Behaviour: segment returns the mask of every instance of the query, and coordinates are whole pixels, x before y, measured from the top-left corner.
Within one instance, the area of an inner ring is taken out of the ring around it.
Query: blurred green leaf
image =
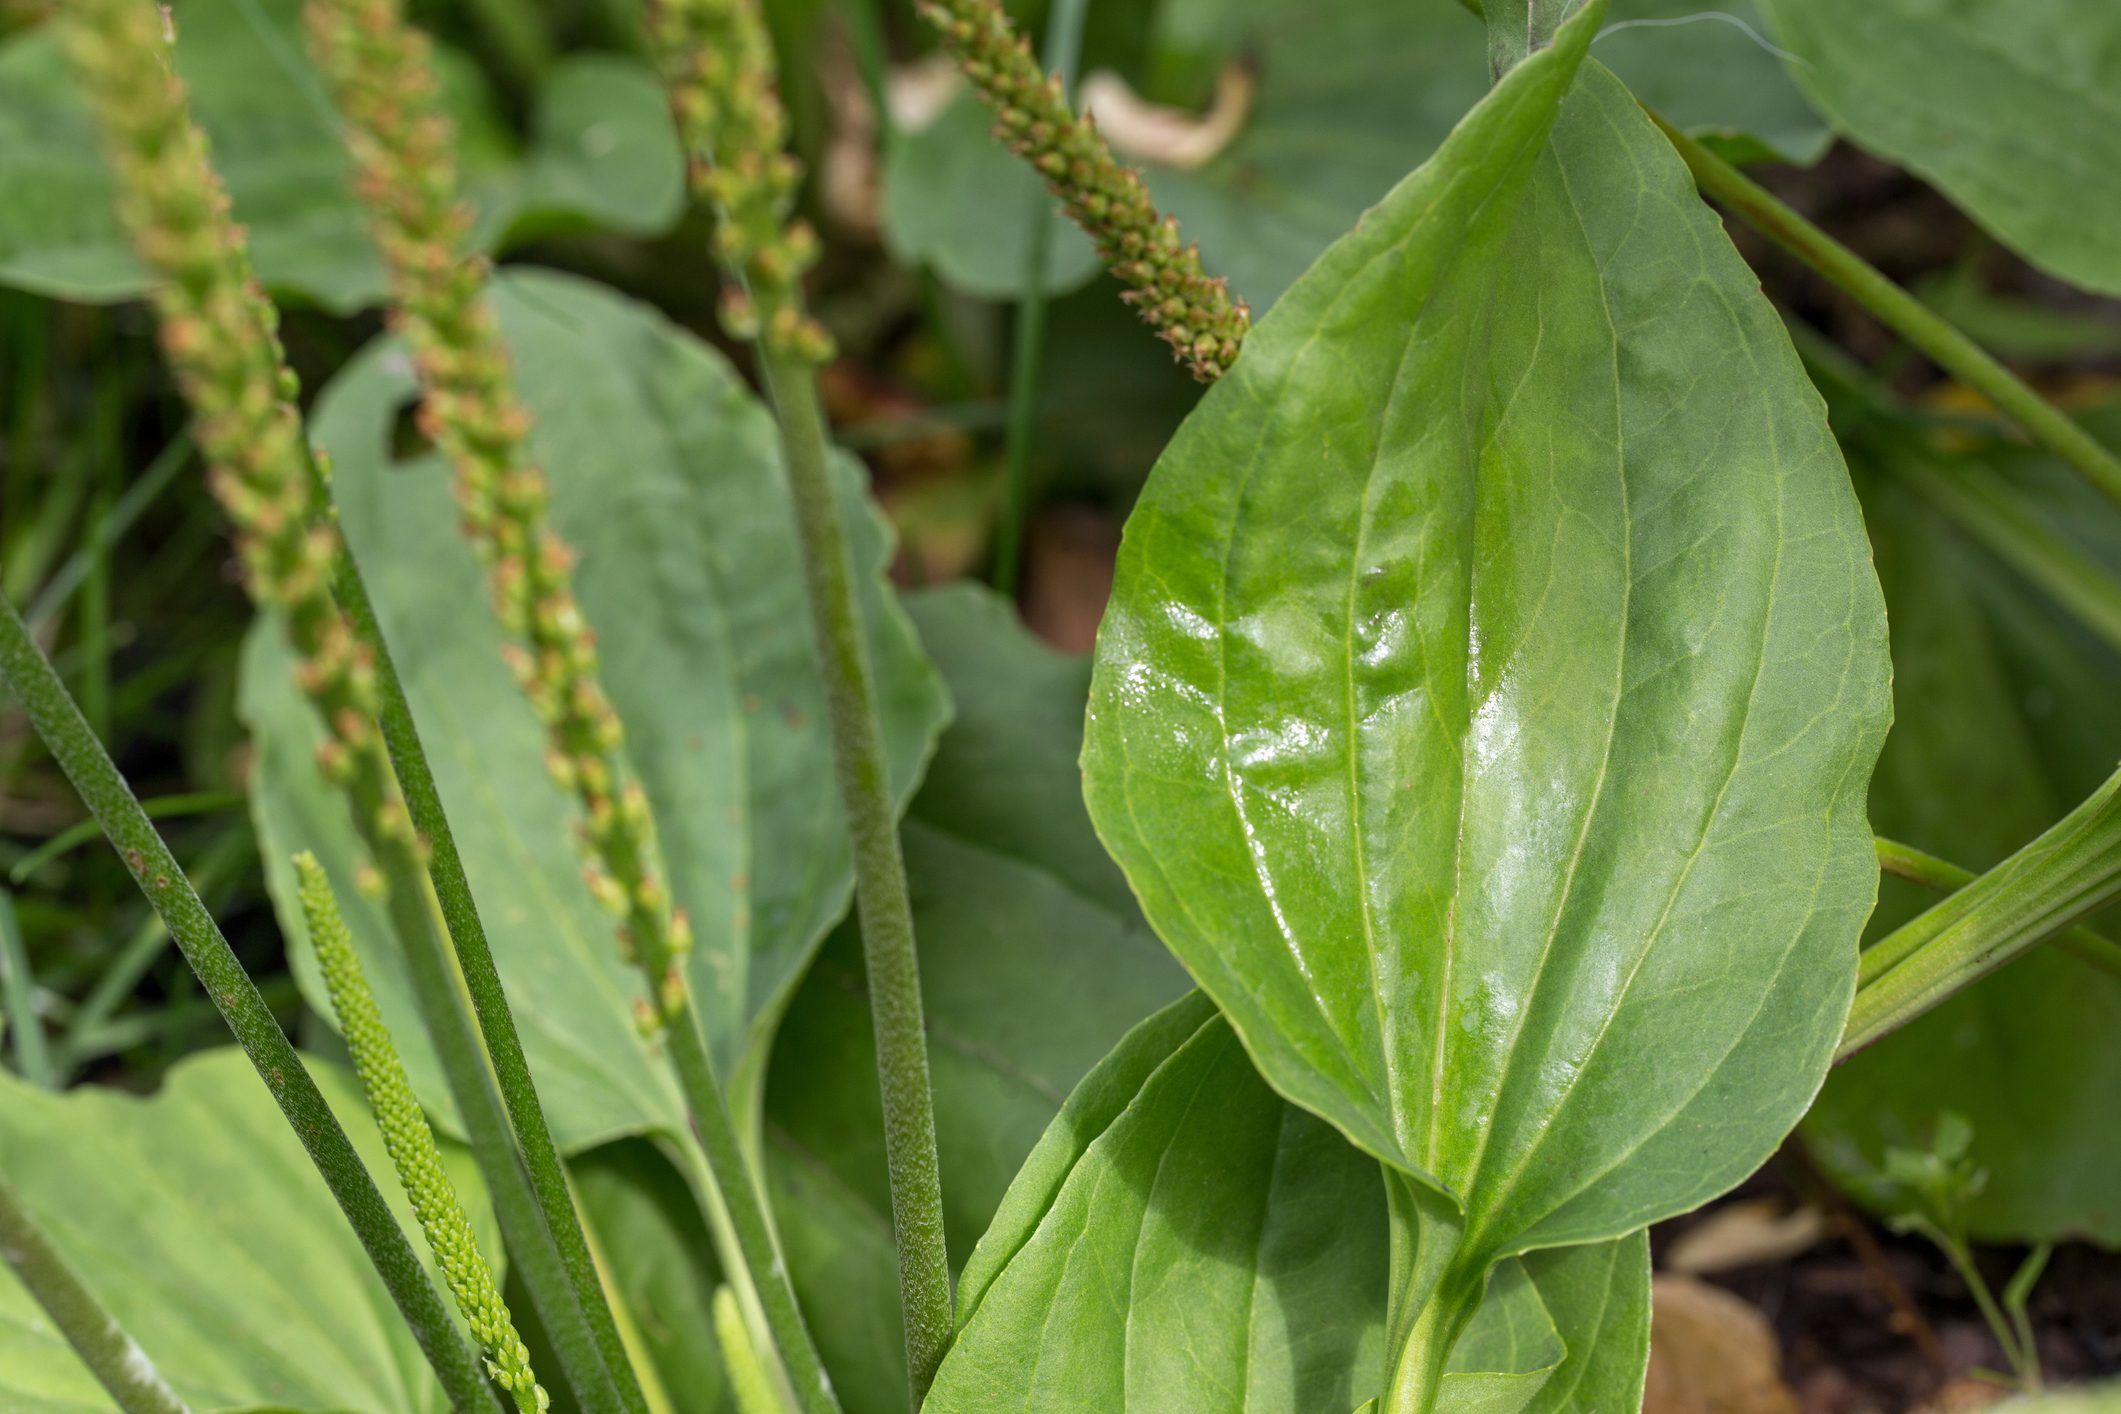
[[[1869,816],[1877,831],[1980,869],[1997,862],[2046,828],[2107,778],[2121,734],[2121,657],[1958,532],[1896,479],[1873,473],[1863,479],[1866,518],[1889,608],[1897,711],[1872,787]],[[2121,983],[2051,949],[2038,948],[1835,1069],[1803,1129],[1816,1157],[1835,1179],[1879,1212],[1906,1209],[1911,1195],[1888,1172],[1892,1149],[1924,1151],[1947,1110],[1971,1121],[1971,1159],[1989,1178],[1967,1205],[1967,1229],[1978,1239],[2039,1241],[2073,1234],[2121,1245],[2121,1213],[2112,1176],[2121,1170],[2121,1128],[2111,1123],[2113,1095],[2121,1092],[2121,1052],[2110,1042],[2121,1022]],[[2045,522],[2121,572],[2121,528],[2111,507],[2058,465],[2027,451],[1994,453],[1984,470]],[[1935,903],[1935,896],[1899,880],[1886,880],[1870,933],[1880,937]],[[2092,421],[2094,431],[2121,431],[2112,415]]]
[[[2121,146],[2105,136],[2121,129],[2121,7],[2104,0],[1764,0],[1778,40],[1795,54],[1789,71],[1840,131],[1870,151],[1929,180],[2008,246],[2055,275],[2101,293],[2121,294],[2121,250],[2110,234],[2121,226]]]
[[[797,546],[772,420],[718,354],[644,307],[573,277],[516,271],[497,280],[497,306],[552,487],[555,527],[579,556],[575,587],[600,646],[602,679],[627,730],[626,751],[653,808],[669,886],[696,934],[690,960],[697,1010],[742,1112],[777,1018],[819,941],[848,905],[851,881],[813,644],[807,633]],[[401,455],[392,436],[414,387],[403,351],[383,342],[357,358],[323,395],[312,426],[333,455],[338,503],[397,660],[558,1142],[569,1151],[624,1134],[684,1131],[683,1105],[634,1023],[635,969],[620,960],[613,920],[589,896],[573,834],[576,811],[545,771],[545,734],[507,668],[479,566],[458,533],[447,469],[431,450]],[[294,689],[279,634],[253,634],[243,704],[259,746],[254,804],[274,895],[308,995],[319,986],[293,897],[289,853],[311,847],[333,874],[366,968],[423,1101],[448,1114],[447,1095],[380,905],[354,888],[359,852],[343,805],[310,764],[319,726]],[[947,711],[940,685],[882,580],[888,538],[851,461],[839,461],[896,785],[907,795]]]
[[[89,1086],[56,1096],[0,1074],[0,1164],[25,1207],[85,1283],[198,1413],[271,1408],[353,1414],[441,1414],[448,1404],[346,1222],[246,1059],[228,1047],[187,1058],[149,1098]],[[0,1267],[0,1400],[12,1414],[82,1414],[109,1409],[109,1399],[5,1267]],[[337,1067],[311,1059],[307,1066],[407,1229],[417,1230],[355,1079]],[[474,1167],[455,1145],[444,1145],[451,1178],[477,1229],[482,1250],[498,1272],[502,1253]]]
[[[1316,257],[1434,149],[1489,85],[1481,22],[1448,0],[1319,0],[1297,7],[1280,0],[1171,0],[1157,9],[1147,91],[1185,105],[1204,106],[1214,73],[1230,62],[1255,67],[1257,84],[1246,121],[1228,148],[1194,171],[1142,164],[1152,195],[1200,246],[1205,265],[1262,314]],[[1762,36],[1755,0],[1729,0],[1708,17],[1686,0],[1617,0],[1594,52],[1671,119],[1741,160],[1770,155],[1808,163],[1824,149],[1827,135]],[[895,253],[929,263],[944,279],[974,294],[1005,299],[1020,293],[1027,234],[1023,212],[1040,183],[991,136],[992,121],[969,96],[959,95],[929,129],[905,137],[886,165],[884,221]],[[1097,266],[1090,243],[1072,228],[1049,248],[1049,289],[1065,289],[1090,278]]]
[[[1056,295],[1088,282],[1102,268],[1090,240],[1061,214],[1036,173],[992,136],[993,116],[969,90],[959,90],[927,127],[901,134],[886,147],[882,184],[884,232],[894,257],[907,264],[926,264],[953,287],[984,298],[1013,298],[1022,290],[1033,221],[1044,220],[1053,227],[1047,250],[1044,286]]]
[[[381,298],[386,281],[350,180],[329,98],[307,60],[299,22],[300,0],[189,0],[177,9],[176,59],[266,286],[344,313]],[[682,163],[658,82],[641,64],[608,56],[581,56],[559,65],[538,101],[533,142],[521,155],[501,127],[482,79],[461,56],[440,53],[448,106],[460,127],[459,159],[476,209],[478,238],[489,248],[556,224],[594,224],[633,234],[654,234],[673,225],[682,208]],[[93,124],[50,23],[0,43],[0,282],[67,300],[108,301],[137,296],[148,283],[112,210],[113,193]]]
[[[713,1330],[711,1308],[719,1270],[711,1237],[689,1183],[652,1141],[631,1138],[581,1154],[568,1164],[576,1198],[593,1237],[609,1288],[630,1320],[654,1369],[643,1376],[676,1396],[681,1414],[723,1414],[733,1408]]]

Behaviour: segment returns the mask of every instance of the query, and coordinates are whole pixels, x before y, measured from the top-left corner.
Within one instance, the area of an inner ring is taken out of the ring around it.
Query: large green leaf
[[[1185,990],[1185,978],[1141,920],[1118,870],[1100,850],[1081,801],[1078,756],[1088,661],[1059,655],[1028,636],[1009,604],[978,588],[960,586],[913,596],[907,603],[958,707],[905,821],[904,838],[919,942],[950,1250],[961,1262],[1070,1089],[1132,1024]],[[851,921],[828,944],[790,1008],[776,1045],[768,1086],[769,1165],[792,1271],[837,1384],[853,1413],[903,1410],[905,1390],[875,1057],[857,933]]]
[[[958,1333],[926,1406],[937,1413],[1003,1410],[1345,1411],[1377,1391],[1384,1375],[1387,1274],[1384,1188],[1376,1164],[1312,1115],[1286,1103],[1262,1082],[1214,1007],[1196,993],[1144,1022],[1086,1077],[1031,1155],[963,1275]],[[1439,1409],[1510,1414],[1530,1407],[1552,1381],[1610,1396],[1616,1409],[1639,1401],[1647,1337],[1648,1259],[1639,1233],[1614,1243],[1547,1253],[1501,1265],[1456,1352]],[[1557,1330],[1556,1312],[1582,1322]]]
[[[150,1098],[94,1087],[56,1096],[0,1073],[0,1167],[26,1208],[92,1292],[196,1411],[293,1409],[352,1414],[440,1413],[449,1407],[358,1242],[248,1061],[232,1047],[182,1060]],[[13,1414],[82,1414],[111,1408],[108,1397],[11,1274],[0,1266],[0,1401]],[[404,1225],[417,1231],[356,1081],[337,1067],[311,1060],[308,1067]],[[474,1168],[455,1146],[444,1146],[452,1178],[479,1232],[482,1249],[498,1266],[500,1251]]]
[[[1987,229],[2039,266],[2089,289],[2121,295],[2121,251],[2110,234],[2121,225],[2121,147],[2106,137],[2121,127],[2121,7],[2104,0],[1765,0],[1780,41],[1795,53],[1790,72],[1840,131],[1871,151],[1932,181]]]
[[[1222,64],[1242,61],[1257,69],[1257,85],[1246,120],[1228,147],[1200,168],[1143,167],[1154,197],[1179,218],[1207,265],[1260,313],[1373,203],[1433,150],[1488,85],[1481,25],[1450,0],[1319,0],[1293,7],[1282,0],[1172,0],[1158,8],[1151,37],[1151,88],[1190,98]],[[1755,0],[1735,0],[1707,19],[1693,0],[1615,0],[1613,28],[1596,51],[1666,116],[1742,159],[1766,154],[1809,162],[1825,146],[1826,132],[1757,34]],[[1028,215],[1039,182],[990,135],[992,122],[969,96],[960,96],[932,125],[895,143],[885,169],[885,230],[900,258],[924,260],[948,281],[975,294],[1009,298],[1022,290]],[[1067,288],[1091,278],[1097,267],[1093,249],[1056,211],[1048,261],[1049,288]]]
[[[178,38],[174,53],[266,285],[344,312],[381,297],[386,281],[355,195],[330,101],[304,55],[299,0],[187,0],[175,10]],[[539,99],[533,144],[518,159],[474,70],[444,53],[450,105],[465,138],[458,151],[478,209],[480,238],[488,247],[517,232],[586,221],[640,235],[668,229],[683,208],[682,163],[659,85],[644,65],[603,56],[573,58],[558,65]],[[50,25],[11,38],[0,54],[0,282],[63,298],[110,301],[138,295],[149,284],[112,209],[112,189],[88,110]]]
[[[527,403],[537,417],[535,448],[552,481],[555,526],[581,556],[575,577],[583,612],[598,634],[604,683],[626,727],[626,749],[649,797],[673,897],[692,920],[694,999],[727,1077],[761,1061],[777,1016],[818,942],[846,907],[851,886],[819,676],[806,622],[794,529],[771,419],[716,353],[643,307],[571,277],[513,272],[496,283],[498,309]],[[511,676],[473,554],[457,533],[447,471],[432,451],[401,457],[393,445],[398,414],[413,393],[409,365],[393,344],[360,355],[323,396],[313,426],[334,457],[336,496],[401,671],[556,1135],[568,1150],[643,1129],[683,1132],[682,1105],[633,1024],[637,977],[619,958],[612,920],[588,894],[573,834],[576,811],[546,773],[543,732]],[[285,860],[294,848],[314,848],[341,886],[357,944],[423,1100],[447,1110],[437,1061],[422,1037],[382,907],[351,889],[360,856],[343,806],[309,764],[318,724],[293,688],[278,634],[255,634],[245,669],[243,710],[259,743],[255,810],[272,886],[310,996],[318,986]],[[946,711],[940,685],[882,580],[887,537],[850,461],[836,464],[854,541],[895,784],[907,794]]]
[[[2039,833],[2106,779],[2121,732],[2121,658],[1959,534],[1890,475],[1866,479],[1866,513],[1891,614],[1897,717],[1871,788],[1871,814],[1877,830],[1978,869],[1993,864]],[[1805,1126],[1813,1151],[1835,1178],[1877,1208],[1892,1212],[1907,1203],[1884,1166],[1890,1148],[1926,1150],[1940,1114],[1955,1111],[1973,1123],[1972,1161],[1989,1176],[1967,1210],[1971,1229],[1985,1239],[2034,1241],[2077,1235],[2121,1245],[2121,1129],[2111,1123],[2113,1096],[2121,1091],[2121,1054],[2111,1041],[2121,1023],[2121,983],[2059,953],[2038,949],[1837,1068]],[[2112,509],[2064,468],[2027,453],[1985,469],[2038,516],[2121,573],[2121,531]],[[1872,930],[1882,935],[1934,902],[1936,895],[1890,880]]]
[[[1454,1285],[1508,1254],[1615,1237],[1718,1193],[1766,1158],[1815,1095],[1843,1022],[1876,876],[1862,796],[1888,718],[1885,626],[1857,505],[1824,418],[1777,318],[1671,152],[1616,79],[1583,55],[1599,6],[1507,75],[1432,159],[1314,266],[1259,327],[1160,460],[1129,523],[1097,656],[1085,760],[1090,811],[1160,934],[1222,1008],[1271,1083],[1455,1207]]]

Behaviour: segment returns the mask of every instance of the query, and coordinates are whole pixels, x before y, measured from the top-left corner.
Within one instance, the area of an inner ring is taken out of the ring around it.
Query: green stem
[[[1378,1404],[1378,1414],[1430,1414],[1440,1395],[1451,1352],[1478,1304],[1485,1281],[1485,1268],[1471,1269],[1460,1259],[1465,1247],[1465,1225],[1454,1205],[1431,1187],[1389,1166],[1384,1166],[1390,1250],[1386,1344],[1388,1365],[1385,1390]]]
[[[852,843],[857,902],[877,1051],[888,1169],[913,1408],[918,1408],[953,1333],[952,1299],[915,937],[888,766],[878,724],[873,682],[837,498],[831,485],[824,423],[811,367],[763,340],[758,347],[766,385],[781,426],[814,629],[821,657],[841,800]]]
[[[2121,504],[2121,460],[1980,347],[1862,259],[1701,144],[1651,111],[1650,115],[1691,170],[1702,193],[1718,201],[1850,296],[1937,364],[2011,417],[2029,436],[2061,458],[2116,504]]]
[[[37,733],[99,821],[258,1072],[340,1206],[457,1410],[494,1411],[499,1409],[476,1361],[347,1136],[275,1019],[131,791],[32,638],[12,602],[0,602],[0,671],[27,712]]]
[[[1882,871],[1942,893],[1952,893],[1975,881],[1976,872],[1898,842],[1879,836],[1875,841]],[[2048,945],[2116,978],[2121,978],[2121,945],[2080,924],[2053,935]]]
[[[2121,893],[2121,774],[2116,774],[2073,811],[2000,864],[1866,950],[1859,967],[1858,990],[1836,1059],[1843,1059],[1908,1022]]]
[[[164,1381],[152,1363],[91,1293],[33,1223],[5,1182],[0,1180],[0,1256],[51,1319],[93,1375],[125,1414],[189,1414],[188,1406]]]
[[[589,1409],[622,1407],[640,1414],[647,1409],[588,1247],[483,926],[391,653],[352,554],[341,548],[333,588],[342,610],[373,658],[379,722],[409,815],[429,849],[424,878],[389,879],[393,915],[418,911],[421,920],[403,919],[401,927],[425,933],[417,946],[408,944],[431,1034],[446,1030],[457,1063],[446,1068],[468,1125],[507,1169],[510,1209],[503,1230],[570,1383]],[[445,922],[457,966],[452,967],[427,907],[429,881]],[[463,1013],[458,968],[479,1028],[474,1035]],[[402,868],[407,851],[390,850]],[[479,1054],[481,1036],[491,1071]],[[457,1083],[475,1072],[476,1083]]]
[[[1028,510],[1031,451],[1036,428],[1047,304],[1046,271],[1053,228],[1053,198],[1041,187],[1032,199],[1029,233],[1025,255],[1024,292],[1018,306],[1012,362],[1005,458],[1005,506],[996,545],[993,579],[997,591],[1013,598],[1018,585],[1022,542]],[[1044,61],[1067,95],[1073,91],[1088,0],[1056,0],[1047,21]]]
[[[769,1220],[765,1199],[739,1137],[688,989],[681,987],[666,1008],[665,1036],[707,1170],[703,1177],[712,1190],[709,1216],[723,1248],[734,1248],[724,1259],[731,1279],[754,1305],[777,1354],[798,1408],[805,1414],[839,1414],[840,1406],[807,1327]]]
[[[2065,608],[2108,644],[2121,651],[2121,582],[2100,562],[2028,511],[1997,479],[1966,468],[1917,457],[1883,458],[1892,474],[1906,482],[1968,534]]]
[[[12,1051],[17,1072],[32,1084],[44,1089],[56,1088],[57,1081],[41,1019],[35,1004],[35,980],[29,966],[25,942],[21,932],[12,892],[0,885],[0,999],[4,999],[7,1034],[12,1038]]]

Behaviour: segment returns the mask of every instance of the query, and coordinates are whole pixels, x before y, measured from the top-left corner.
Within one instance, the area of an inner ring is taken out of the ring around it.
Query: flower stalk
[[[1972,340],[1857,255],[1702,144],[1653,111],[1645,110],[1689,167],[1702,194],[1717,201],[1850,296],[1939,367],[1982,396],[2113,502],[2121,506],[2121,459]]]
[[[954,1321],[917,952],[898,824],[870,664],[815,376],[832,347],[804,308],[800,278],[815,241],[790,212],[800,171],[783,146],[788,125],[774,86],[773,56],[756,0],[658,0],[648,12],[652,45],[665,76],[695,192],[718,216],[716,250],[729,281],[723,308],[734,335],[754,338],[758,365],[780,429],[812,622],[822,668],[840,797],[850,837],[866,975],[875,1035],[911,1400],[918,1408],[951,1337]]]
[[[617,1412],[622,1404],[592,1332],[593,1312],[608,1312],[585,1255],[576,1280],[561,1247],[569,1233],[585,1252],[575,1215],[556,1176],[541,1195],[527,1180],[517,1145],[532,1174],[560,1172],[525,1070],[503,1103],[486,1057],[520,1059],[521,1048],[489,959],[464,959],[465,979],[482,1004],[475,1024],[463,1005],[457,967],[436,925],[423,842],[413,827],[377,726],[376,645],[357,636],[333,594],[333,567],[346,559],[319,466],[309,450],[295,401],[297,386],[277,339],[275,311],[257,284],[244,238],[166,52],[174,38],[157,7],[132,0],[84,0],[67,15],[66,42],[100,125],[118,191],[118,210],[145,263],[162,278],[153,295],[169,361],[192,412],[212,491],[233,522],[252,600],[281,618],[298,657],[297,678],[327,727],[318,765],[344,791],[383,886],[393,926],[413,975],[422,1014],[466,1124],[504,1232],[572,1384],[594,1410]]]
[[[439,104],[429,42],[406,22],[397,0],[311,0],[306,13],[314,51],[337,99],[373,234],[392,276],[394,324],[411,348],[424,393],[419,424],[451,463],[461,524],[486,569],[495,611],[510,636],[510,665],[548,734],[548,767],[581,808],[586,877],[593,894],[615,915],[617,944],[644,974],[643,1027],[667,1042],[717,1195],[717,1230],[731,1274],[752,1298],[802,1408],[820,1413],[838,1408],[801,1316],[694,1009],[685,962],[692,936],[658,874],[658,853],[646,796],[625,766],[620,723],[598,681],[595,642],[572,594],[572,553],[550,525],[548,484],[531,456],[531,416],[520,400],[488,295],[489,266],[470,245],[470,212],[459,196],[451,123]],[[798,329],[790,345],[816,349]],[[615,1327],[605,1348],[620,1359]]]
[[[350,1141],[269,1008],[11,603],[0,598],[0,675],[27,712],[34,729],[94,815],[268,1089],[342,1210],[456,1410],[486,1411],[499,1409],[470,1351],[451,1322],[444,1304]]]
[[[1196,245],[1184,244],[1176,218],[1158,213],[1138,172],[1122,164],[1089,119],[1073,113],[1060,78],[1046,73],[997,0],[919,0],[919,11],[939,32],[945,46],[997,119],[996,136],[1041,174],[1072,220],[1089,235],[1111,273],[1129,287],[1123,296],[1201,382],[1213,382],[1234,364],[1249,326],[1249,307],[1231,297],[1225,279],[1205,274]]]
[[[353,942],[321,865],[310,852],[295,857],[302,907],[335,1012],[369,1104],[413,1211],[470,1331],[485,1353],[489,1375],[508,1392],[520,1414],[542,1414],[549,1403],[531,1368],[528,1353],[477,1243],[469,1220],[443,1168],[439,1148],[414,1093],[353,948]]]

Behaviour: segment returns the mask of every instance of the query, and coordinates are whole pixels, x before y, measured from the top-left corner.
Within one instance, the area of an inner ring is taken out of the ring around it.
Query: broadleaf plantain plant
[[[1829,1172],[1872,1205],[1903,1212],[1892,1155],[1923,1150],[1951,1111],[1956,1158],[2000,1115],[1967,1128],[1949,1095],[1906,1099],[1930,1012],[2016,986],[2022,1017],[2066,987],[2088,1033],[2119,1010],[2113,943],[2079,924],[2121,888],[2110,768],[2119,538],[2084,544],[2121,465],[2099,437],[1730,164],[1789,135],[1732,134],[1653,51],[1616,66],[1685,101],[1684,125],[1645,110],[1599,44],[1656,6],[1603,0],[1488,0],[1464,55],[1493,79],[1353,226],[1306,244],[1257,326],[1158,196],[1225,193],[1212,212],[1235,268],[1287,265],[1241,240],[1244,182],[1143,177],[1048,76],[996,0],[926,0],[920,8],[1003,142],[1085,230],[1125,299],[1202,384],[1130,517],[1093,659],[1033,644],[1001,601],[956,590],[892,593],[887,538],[852,462],[832,449],[820,374],[834,338],[807,303],[819,237],[796,215],[802,172],[758,0],[653,0],[635,37],[661,83],[691,188],[710,223],[724,331],[748,347],[764,399],[716,351],[651,309],[578,277],[489,266],[437,51],[392,0],[306,0],[315,70],[302,69],[284,5],[250,5],[250,39],[333,114],[387,274],[392,334],[352,360],[305,417],[241,228],[194,124],[180,68],[193,10],[80,0],[54,21],[93,111],[163,340],[260,615],[243,658],[242,710],[257,746],[253,808],[291,953],[311,1006],[337,1020],[373,1116],[329,1060],[297,1054],[12,604],[0,609],[0,672],[124,859],[259,1074],[288,1129],[208,1057],[153,1100],[0,1090],[0,1390],[14,1408],[1610,1412],[1638,1405],[1650,1332],[1649,1226],[1732,1188],[1807,1118]],[[2038,102],[2096,105],[2099,63],[2055,54],[2057,32],[1987,0],[1928,25],[1884,4],[1859,26],[1811,0],[1771,0],[1793,80],[1853,139],[1931,176],[2028,259],[2097,290],[2113,287],[2045,163],[2018,167],[2026,64],[2066,71]],[[1846,292],[2076,475],[2070,517],[1996,478],[1801,325],[1791,333],[1701,197],[1724,205]],[[2074,742],[2002,827],[1951,830],[1956,744],[1909,675],[2008,714],[1991,659],[2017,645],[2067,692]],[[1983,1157],[1997,1181],[1954,1224],[2040,1242],[2096,1224],[2099,1193]],[[1977,638],[1941,615],[1945,522],[2019,575]],[[1979,90],[1920,122],[1875,98],[1925,61]],[[1949,893],[1865,950],[1880,869]],[[115,1262],[75,1203],[139,1217],[148,1281]],[[2096,1172],[2104,1137],[2058,1124],[2058,1168]],[[519,59],[543,32],[514,6],[481,6]],[[2086,200],[2121,201],[2121,174],[2087,156]],[[387,1156],[403,1193],[387,1201],[368,1171]]]

